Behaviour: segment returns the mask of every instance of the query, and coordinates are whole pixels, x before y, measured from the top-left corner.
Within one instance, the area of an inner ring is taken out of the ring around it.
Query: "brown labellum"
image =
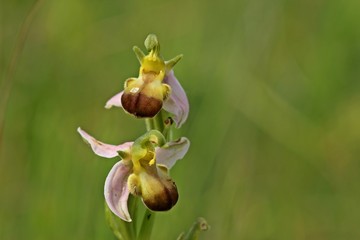
[[[144,203],[150,210],[155,211],[165,211],[169,210],[177,203],[179,195],[178,194],[177,188],[174,182],[170,179],[165,179],[161,181],[163,183],[162,187],[160,191],[158,191],[150,197],[146,198],[147,199],[143,198]]]
[[[125,92],[122,96],[121,101],[123,108],[128,112],[140,118],[150,118],[154,117],[161,109],[162,107],[162,103],[163,102],[158,99],[151,97],[149,97],[144,94],[140,92],[136,93],[127,93]]]

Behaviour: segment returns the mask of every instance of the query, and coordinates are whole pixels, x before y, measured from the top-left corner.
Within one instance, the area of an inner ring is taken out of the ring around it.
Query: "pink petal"
[[[104,143],[97,140],[91,136],[86,132],[79,127],[77,130],[79,133],[83,138],[91,147],[95,154],[102,157],[108,158],[112,158],[118,156],[118,151],[129,151],[133,143],[134,142],[127,142],[123,144],[119,145],[113,145]]]
[[[119,217],[125,221],[130,222],[132,221],[129,213],[127,204],[129,195],[129,190],[127,184],[127,180],[132,168],[128,165],[125,164],[121,161],[115,164],[109,173],[106,179],[104,189],[104,194],[106,202],[112,212]]]
[[[121,96],[123,95],[123,91],[119,93],[114,96],[106,102],[105,108],[109,109],[114,106],[117,107],[122,107],[121,100]]]
[[[181,159],[184,157],[188,150],[190,145],[190,141],[186,138],[182,137],[176,141],[172,141],[167,143],[162,147],[156,149],[156,154],[157,158],[156,160],[158,164],[162,164],[166,166],[168,169],[172,168],[175,164],[177,160]]]
[[[186,94],[184,90],[176,78],[174,74],[173,70],[172,70],[167,73],[163,82],[171,86],[172,90],[172,91],[168,99],[164,102],[163,107],[165,110],[173,114],[174,114],[174,119],[177,128],[180,128],[181,126],[186,120],[188,116],[189,110],[189,105],[188,100]]]

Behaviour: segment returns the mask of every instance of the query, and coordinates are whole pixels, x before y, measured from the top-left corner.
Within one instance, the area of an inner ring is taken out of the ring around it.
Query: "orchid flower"
[[[172,69],[175,65],[182,57],[182,54],[168,61],[164,61],[160,55],[160,46],[155,35],[149,35],[145,42],[145,46],[149,50],[149,54],[145,55],[138,47],[134,47],[134,51],[141,65],[138,78],[130,78],[125,81],[124,90],[113,97],[106,103],[105,108],[111,108],[112,106],[121,107],[127,112],[139,118],[153,118],[162,108],[174,115],[174,120],[178,129],[187,120],[189,109],[189,103],[185,92],[176,78]]]
[[[178,140],[165,143],[163,135],[158,130],[151,130],[133,142],[128,142],[118,145],[107,144],[99,141],[80,128],[77,129],[79,133],[85,141],[89,144],[96,155],[106,158],[113,158],[118,156],[122,159],[113,166],[108,175],[105,182],[104,193],[106,202],[112,212],[122,219],[129,222],[132,221],[128,209],[128,198],[130,193],[141,198],[143,202],[150,210],[157,211],[165,211],[171,209],[176,203],[178,199],[178,192],[175,184],[169,176],[169,169],[174,166],[177,160],[182,159],[188,150],[190,143],[188,139],[183,137]]]

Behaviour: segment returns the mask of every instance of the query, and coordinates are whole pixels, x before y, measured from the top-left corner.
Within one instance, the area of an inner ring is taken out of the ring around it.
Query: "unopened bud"
[[[145,40],[144,44],[148,51],[155,50],[153,49],[158,49],[159,47],[159,43],[156,35],[154,34],[149,34]]]

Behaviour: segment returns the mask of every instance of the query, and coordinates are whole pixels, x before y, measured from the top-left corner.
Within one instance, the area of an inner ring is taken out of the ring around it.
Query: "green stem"
[[[148,209],[146,209],[144,215],[140,232],[137,239],[140,240],[149,240],[151,237],[152,230],[153,228],[155,217],[155,212],[153,212]]]
[[[129,239],[136,239],[137,231],[137,219],[138,207],[138,203],[139,199],[136,197],[130,194],[129,197],[129,204],[128,202],[129,208],[130,216],[133,216],[133,220],[130,224],[129,222],[130,228],[128,229],[130,232],[131,238]]]
[[[146,130],[149,131],[153,129],[155,129],[154,126],[154,122],[152,118],[146,118],[145,120]]]
[[[154,124],[154,129],[159,130],[157,131],[163,132],[165,126],[164,125],[163,116],[162,118],[162,113],[161,111],[153,118]]]

